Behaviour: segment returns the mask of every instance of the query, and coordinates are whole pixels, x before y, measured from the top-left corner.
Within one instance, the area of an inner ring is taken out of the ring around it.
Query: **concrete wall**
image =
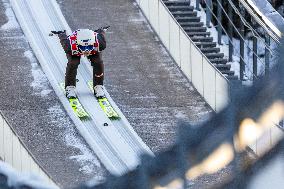
[[[229,87],[228,80],[215,68],[187,35],[174,18],[161,0],[136,0],[142,11],[149,22],[170,54],[186,76],[192,83],[199,93],[204,97],[206,101],[215,111],[219,111],[227,104],[228,100],[228,89]]]
[[[44,179],[49,183],[54,186],[55,186],[55,184],[42,168],[39,166],[37,162],[21,141],[7,122],[0,112],[0,158],[5,162],[9,164],[18,171],[23,172],[27,172],[32,173],[36,175],[38,175]]]

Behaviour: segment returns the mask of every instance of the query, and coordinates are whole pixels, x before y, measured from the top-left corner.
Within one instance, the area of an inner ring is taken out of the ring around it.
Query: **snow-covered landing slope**
[[[65,69],[67,60],[64,52],[57,38],[48,36],[51,30],[61,30],[66,29],[68,33],[71,33],[70,28],[66,22],[55,0],[11,0],[11,4],[19,22],[24,32],[28,39],[31,46],[50,82],[79,131],[107,169],[113,174],[119,175],[125,173],[127,170],[135,168],[139,162],[139,154],[144,153],[153,154],[141,139],[135,132],[119,109],[107,94],[110,101],[114,106],[116,110],[120,115],[122,119],[114,121],[109,120],[101,109],[95,98],[92,94],[87,85],[87,81],[92,79],[90,63],[84,58],[79,67],[77,78],[80,80],[77,84],[78,96],[82,104],[88,112],[92,119],[87,121],[81,122],[74,114],[59,85],[60,82],[64,81]],[[104,123],[108,123],[108,127],[103,126]]]

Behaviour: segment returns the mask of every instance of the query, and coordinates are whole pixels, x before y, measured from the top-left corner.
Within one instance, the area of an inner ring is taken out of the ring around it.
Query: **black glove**
[[[96,30],[95,31],[95,32],[100,33],[106,32],[110,27],[111,26],[104,26],[106,27],[102,27]]]
[[[64,31],[51,31],[52,34],[56,34],[56,35],[64,33],[66,33],[66,30],[62,30]]]

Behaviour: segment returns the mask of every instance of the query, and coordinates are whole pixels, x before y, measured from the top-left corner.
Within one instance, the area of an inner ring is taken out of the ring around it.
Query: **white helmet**
[[[77,32],[77,42],[78,48],[82,51],[92,51],[94,47],[94,45],[96,41],[96,40],[95,36],[94,31],[87,29],[78,29]]]

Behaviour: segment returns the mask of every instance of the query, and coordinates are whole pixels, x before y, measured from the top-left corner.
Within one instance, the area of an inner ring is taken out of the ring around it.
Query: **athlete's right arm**
[[[69,53],[69,54],[73,52],[71,52],[70,43],[68,37],[66,33],[66,30],[62,30],[64,31],[51,31],[50,35],[49,33],[50,36],[57,35],[60,41],[61,45],[65,52],[65,53]]]

